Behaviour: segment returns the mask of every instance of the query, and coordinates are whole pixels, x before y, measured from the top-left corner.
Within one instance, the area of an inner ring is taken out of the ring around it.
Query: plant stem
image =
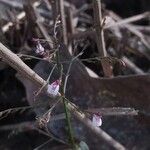
[[[71,144],[73,149],[75,150],[76,148],[75,142],[74,141],[73,132],[71,124],[70,113],[67,106],[68,104],[68,103],[65,98],[65,93],[66,85],[65,87],[62,80],[60,90],[62,96],[63,94],[62,99],[63,103],[65,112],[66,120],[66,121],[68,128],[69,141]],[[60,74],[60,78],[62,79],[62,76],[63,72],[62,74],[63,70],[61,63],[60,65],[59,51],[59,47],[57,51],[56,50],[56,55],[57,67]]]
[[[107,57],[107,53],[105,45],[104,32],[103,33],[102,18],[101,4],[101,0],[93,0],[93,6],[94,16],[94,20],[96,32],[97,48],[98,46],[99,55],[102,57]],[[101,60],[101,62],[105,78],[106,77],[111,77],[113,76],[113,72],[112,67],[108,61],[106,60]]]
[[[63,102],[65,111],[66,119],[68,127],[69,139],[69,140],[71,144],[73,149],[76,149],[75,140],[74,142],[73,132],[71,124],[70,113],[67,106],[68,104],[64,97],[62,97]]]

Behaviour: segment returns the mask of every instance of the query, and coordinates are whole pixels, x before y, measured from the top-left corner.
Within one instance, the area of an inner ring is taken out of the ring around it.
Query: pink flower
[[[36,51],[36,54],[43,55],[45,53],[45,49],[44,48],[41,44],[40,41],[37,41],[35,53]]]
[[[102,118],[100,114],[98,113],[94,113],[96,114],[93,114],[92,118],[92,122],[94,126],[99,127],[102,125]]]
[[[42,56],[45,55],[45,50],[43,46],[41,45],[40,41],[41,40],[37,38],[33,38],[32,40],[36,45],[35,53]]]
[[[49,84],[47,89],[47,93],[52,96],[55,97],[59,95],[59,87],[60,89],[61,80],[57,80],[53,82],[54,83]]]

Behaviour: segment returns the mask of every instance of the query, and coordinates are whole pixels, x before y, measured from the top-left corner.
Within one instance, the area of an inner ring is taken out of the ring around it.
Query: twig
[[[145,74],[145,72],[137,66],[130,60],[126,57],[124,55],[121,59],[125,62],[126,66],[135,73],[138,74],[142,74],[140,75]],[[79,60],[86,62],[95,62],[100,61],[104,58],[103,57],[99,58],[101,57],[92,57],[94,58],[81,59]],[[17,56],[21,57],[25,56],[23,57],[28,57],[34,59],[40,60],[44,60],[44,59],[32,56],[30,55],[20,54]],[[66,63],[70,63],[70,61],[64,61],[60,62],[61,64]],[[52,63],[55,63],[55,61],[52,61]],[[46,59],[45,61],[47,61]]]
[[[39,146],[33,149],[34,150],[39,150],[44,146],[53,140],[54,139],[50,139],[48,140]]]
[[[97,44],[100,56],[102,56],[106,57],[107,55],[106,49],[105,46],[104,35],[102,27],[102,20],[101,5],[101,0],[93,0],[93,5],[94,17],[94,21],[96,29],[97,37],[96,35],[97,39]]]
[[[30,80],[31,80],[35,83],[39,85],[37,86],[42,86],[46,84],[46,81],[44,80],[31,69],[15,54],[12,52],[6,47],[1,43],[0,44],[0,58],[1,56],[3,60],[8,64],[18,71],[23,76],[29,79]]]
[[[2,57],[2,59],[12,67],[22,74],[22,75],[30,80],[36,84],[40,86],[41,86],[45,85],[46,81],[44,80],[31,69],[23,62],[22,61],[17,55],[12,52],[1,43],[0,44],[0,57]],[[116,149],[119,150],[125,150],[126,148],[118,142],[115,140],[113,138],[100,128],[94,126],[92,122],[88,119],[86,118],[85,114],[80,112],[76,110],[76,106],[73,104],[68,103],[68,105],[67,106],[71,113],[73,113],[76,117],[79,120],[86,126],[94,133],[98,136],[104,140],[110,145]]]
[[[36,23],[40,30],[46,40],[47,42],[48,40],[49,47],[52,48],[53,48],[53,42],[51,38],[49,37],[51,36],[48,36],[47,32],[46,32],[42,23],[40,22],[41,18],[40,14],[36,11],[36,9],[35,5],[32,5],[31,8],[37,19]]]
[[[17,1],[2,0],[0,0],[0,4],[1,2],[2,4],[14,9],[23,10],[23,4],[21,2]],[[41,8],[38,8],[38,12],[43,16],[49,19],[53,18],[52,17],[52,14],[49,14],[51,13]]]
[[[56,66],[55,64],[51,71],[48,77],[46,83],[47,81],[47,84],[41,87],[36,94],[35,97],[39,95],[42,91],[48,84],[51,76],[53,72],[56,67]]]
[[[130,68],[134,73],[142,75],[143,74],[144,74],[143,70],[142,70],[138,67],[131,61],[126,57],[124,55],[122,58],[123,62],[124,61],[128,68]]]
[[[74,15],[75,18],[76,16],[80,15],[80,13],[85,11],[85,10],[93,8],[92,7],[92,5],[90,4],[86,4],[88,3],[85,4],[78,9],[76,11]]]
[[[59,38],[57,38],[57,36],[58,30],[57,30],[60,25],[60,16],[58,15],[55,21],[54,26],[54,45],[55,43],[54,47],[56,50],[56,62],[58,71],[60,76],[61,83],[60,92],[61,90],[61,95],[64,95],[61,98],[63,103],[65,112],[66,120],[68,128],[69,140],[71,143],[73,149],[76,149],[76,145],[75,144],[73,135],[72,130],[71,122],[70,117],[70,112],[68,110],[67,103],[64,97],[65,95],[64,85],[62,79],[63,71],[63,67],[61,63],[60,62],[60,49]],[[56,2],[58,2],[57,0]]]
[[[8,22],[7,24],[2,27],[2,30],[4,33],[8,31],[9,27],[13,26],[13,23],[12,22]],[[21,13],[20,13],[16,16],[17,20],[20,20],[24,18],[26,14],[25,13],[23,10]],[[41,4],[38,2],[34,2],[33,6],[34,5],[36,7],[37,7]]]
[[[63,90],[62,88],[63,92],[63,96],[64,94],[63,99],[64,104],[66,115],[66,116],[68,124],[70,134],[70,138],[73,148],[76,149],[75,141],[74,140],[73,135],[72,131],[73,133],[70,119],[70,115],[69,117],[70,113],[68,111],[68,101],[69,100],[65,99],[64,95],[65,97],[67,83],[69,75],[69,71],[70,72],[73,61],[77,58],[83,53],[84,49],[77,55],[77,56],[72,59],[70,63],[67,71],[65,80],[63,86]]]
[[[68,24],[69,31],[68,29],[68,31],[70,34],[74,34],[75,32],[75,28],[73,27],[75,27],[73,19],[73,11],[69,6],[67,9],[67,14],[68,20],[67,18]]]
[[[150,14],[150,12],[144,12],[144,13],[137,15],[124,19],[112,24],[104,26],[104,29],[112,28],[113,27],[120,26],[131,23],[132,22],[134,22],[145,18],[149,16]]]
[[[33,37],[37,37],[38,34],[37,29],[36,23],[37,17],[35,13],[34,12],[32,5],[32,1],[28,0],[26,0],[23,6],[24,6],[24,10],[26,15],[27,25],[27,31],[26,29],[27,33],[24,35],[24,39],[26,35],[31,36],[29,37],[35,36]]]
[[[150,33],[150,26],[146,26],[142,25],[144,26],[140,25],[134,25],[134,26],[136,29],[141,31],[145,33]]]
[[[58,138],[53,136],[49,131],[46,132],[46,131],[44,131],[36,127],[34,127],[34,130],[38,131],[40,134],[43,134],[43,135],[53,138],[55,140],[61,143],[68,145],[66,142],[64,142],[64,141]],[[47,133],[48,132],[48,133]]]
[[[132,33],[138,37],[139,37],[139,38],[145,46],[146,48],[150,49],[150,45],[145,39],[142,33],[133,26],[134,25],[128,24],[123,24],[122,27],[124,27]],[[109,11],[109,15],[115,20],[120,21],[121,19],[118,15],[111,11]]]
[[[39,28],[42,34],[43,34],[47,41],[50,41],[48,43],[51,49],[52,47],[53,49],[53,44],[51,43],[53,43],[50,37],[46,35],[48,34],[47,33],[44,28],[42,23],[38,21],[37,20],[37,25]]]
[[[72,59],[70,62],[66,75],[66,77],[64,83],[64,94],[66,92],[66,88],[69,75],[71,68],[71,67],[73,63],[78,57],[82,55],[84,51],[88,44],[86,44],[82,50],[78,55],[73,58]]]
[[[69,7],[67,7],[67,18],[68,32],[68,49],[71,55],[73,54],[72,40],[69,38],[69,34],[70,35],[74,34],[75,30],[74,26],[75,28],[73,17],[73,10]]]
[[[101,0],[93,0],[93,6],[94,16],[94,20],[96,31],[96,37],[98,49],[100,56],[105,57],[107,57],[107,53],[106,50],[104,36],[103,27],[102,23],[103,25],[102,19],[101,4]],[[110,63],[107,61],[103,61],[103,60],[101,61],[104,74],[104,76],[108,77],[112,77],[113,75],[112,67]]]
[[[49,0],[44,0],[45,3],[47,8],[48,8],[49,11],[52,11],[52,8],[50,3]]]
[[[58,0],[59,10],[61,21],[62,25],[62,29],[63,41],[63,42],[66,46],[68,41],[67,36],[67,31],[66,22],[65,15],[64,4],[64,0]]]
[[[76,150],[76,147],[73,134],[73,130],[71,125],[70,112],[68,110],[68,103],[63,96],[62,98],[64,106],[66,119],[68,127],[69,139],[69,140],[71,143],[73,149]],[[62,89],[63,91],[65,90],[63,89]],[[64,92],[63,93],[64,95]]]
[[[64,108],[66,119],[67,124],[68,128],[69,142],[70,142],[73,149],[75,150],[76,148],[76,146],[74,141],[73,132],[71,124],[70,113],[68,110],[68,104],[64,97],[65,97],[65,88],[64,90],[65,84],[64,86],[63,80],[61,83],[61,85],[60,89],[62,96],[63,94],[62,100],[64,107]],[[60,79],[62,80],[62,76],[62,72],[63,70],[62,66],[60,62],[60,56],[59,58],[60,50],[59,43],[57,43],[58,40],[56,35],[57,35],[56,31],[57,29],[58,28],[54,27],[54,31],[55,39],[54,38],[56,45],[56,46],[58,50],[57,49],[56,53],[57,67],[60,74]],[[56,27],[57,21],[56,19],[55,25]]]
[[[132,108],[126,108],[118,107],[114,107],[112,108],[90,108],[87,110],[86,111],[90,113],[95,113],[99,112],[102,116],[116,116],[114,115],[118,116],[119,114],[119,116],[121,115],[125,115],[129,116],[127,115],[134,116],[138,115],[138,113],[139,111]]]
[[[29,105],[31,106],[25,106],[19,107],[11,108],[1,111],[0,112],[0,119],[2,119],[6,117],[10,114],[15,113],[17,112],[22,113],[27,110],[36,108],[41,107],[48,105],[48,104],[47,100],[46,102],[39,102],[36,104],[31,105],[33,106]]]

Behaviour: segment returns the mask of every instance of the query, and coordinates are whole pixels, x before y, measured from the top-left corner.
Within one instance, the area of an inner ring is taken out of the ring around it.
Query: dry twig
[[[149,49],[150,49],[150,45],[149,44],[145,39],[145,38],[142,33],[133,26],[134,25],[128,24],[122,24],[123,28],[124,27],[132,33],[138,37],[139,37],[139,38],[145,46],[146,47]],[[121,21],[121,17],[118,16],[118,15],[111,11],[109,11],[109,15],[115,20],[117,21]]]
[[[62,37],[63,40],[63,42],[66,46],[68,41],[67,37],[67,33],[66,20],[65,15],[64,4],[64,0],[58,0],[59,11],[62,25],[61,29],[62,27],[62,33],[63,39]]]
[[[110,108],[90,108],[86,111],[90,113],[95,113],[99,112],[102,116],[114,116],[117,115],[115,116],[121,115],[134,116],[138,115],[138,111],[132,108],[125,108],[117,107],[114,107]]]
[[[9,27],[13,26],[13,23],[12,22],[8,22],[7,24],[2,27],[2,30],[4,33],[8,31],[9,29]],[[16,16],[17,20],[20,20],[24,18],[26,14],[25,13],[23,10],[21,13],[20,13]],[[35,2],[33,5],[36,7],[37,7],[41,4],[39,2]]]
[[[143,70],[142,70],[138,67],[131,61],[126,57],[124,56],[123,55],[122,59],[125,63],[129,69],[131,69],[134,73],[138,74],[142,74],[140,75],[144,74]]]
[[[96,37],[98,50],[101,57],[107,57],[107,53],[106,50],[104,36],[103,27],[102,23],[103,25],[102,19],[101,4],[101,0],[93,0],[93,4],[94,16],[94,20],[96,31]],[[112,77],[113,73],[111,64],[107,61],[103,61],[102,59],[101,64],[102,62],[102,67],[104,72],[104,76],[108,77]]]
[[[113,23],[109,25],[104,26],[104,29],[112,28],[113,27],[120,26],[131,23],[132,22],[134,22],[145,18],[149,16],[150,14],[150,12],[144,12],[144,13],[130,17],[122,20],[117,21],[119,22]]]

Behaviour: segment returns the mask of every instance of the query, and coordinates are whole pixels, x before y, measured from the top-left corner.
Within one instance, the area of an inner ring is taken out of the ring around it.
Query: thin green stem
[[[74,142],[73,132],[71,124],[70,112],[69,111],[67,105],[68,102],[65,100],[64,95],[65,97],[65,92],[66,86],[64,86],[63,81],[62,81],[60,89],[62,95],[63,95],[62,99],[64,107],[66,119],[66,122],[68,127],[69,141],[71,144],[73,149],[76,149],[75,140]],[[60,74],[60,79],[62,79],[63,70],[62,66],[60,62],[59,51],[59,47],[58,50],[56,52],[56,61],[58,70]]]
[[[76,149],[76,145],[74,140],[72,127],[71,124],[71,118],[70,120],[71,116],[70,118],[70,113],[67,106],[68,104],[67,105],[68,102],[64,99],[66,98],[62,98],[63,100],[63,101],[65,112],[66,119],[68,127],[69,139],[69,140],[71,144],[73,149]]]

